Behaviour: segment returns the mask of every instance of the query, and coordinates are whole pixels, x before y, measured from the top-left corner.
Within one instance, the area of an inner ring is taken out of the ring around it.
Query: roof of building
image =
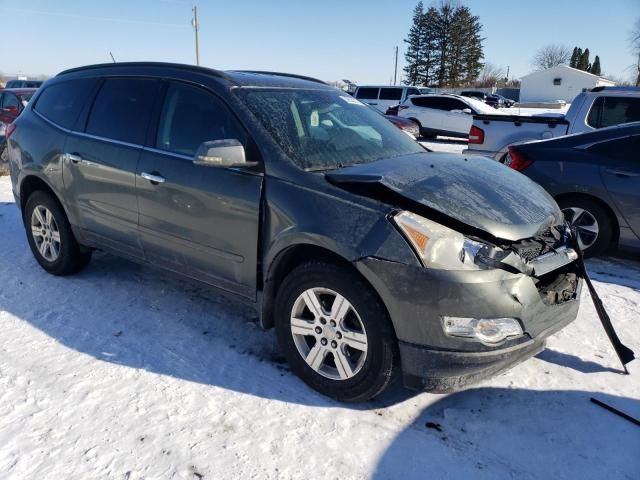
[[[574,68],[567,65],[562,64],[548,69],[535,71],[521,77],[523,79],[556,70],[566,70],[579,73],[580,74],[596,78],[602,81],[614,83],[613,81],[586,71]]]

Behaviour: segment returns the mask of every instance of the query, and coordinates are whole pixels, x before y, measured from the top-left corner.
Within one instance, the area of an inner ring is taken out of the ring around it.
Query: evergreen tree
[[[600,76],[601,74],[601,70],[600,59],[598,55],[596,55],[593,63],[591,67],[590,72],[596,75]]]
[[[412,26],[405,41],[408,45],[405,55],[406,63],[404,70],[406,77],[405,83],[419,85],[456,86],[476,80],[482,68],[483,50],[481,32],[482,27],[478,17],[473,15],[468,7],[459,5],[456,0],[440,0],[439,6],[430,6],[425,12],[423,3],[419,2],[414,10]]]
[[[590,53],[588,48],[586,48],[582,54],[580,58],[578,63],[577,68],[584,71],[588,71],[589,67],[589,57]]]
[[[423,14],[422,25],[422,40],[421,44],[423,49],[422,54],[423,63],[422,76],[420,83],[425,86],[429,86],[435,84],[436,80],[436,75],[438,55],[437,47],[436,26],[438,19],[438,10],[432,6]]]
[[[414,10],[412,25],[408,35],[404,42],[408,44],[405,55],[406,65],[403,69],[406,75],[405,83],[409,85],[418,85],[420,77],[423,77],[423,59],[422,57],[424,50],[422,43],[424,35],[423,29],[424,25],[424,6],[420,0]]]
[[[578,69],[583,53],[582,49],[580,48],[577,49],[576,62],[574,68]]]
[[[577,46],[575,47],[574,48],[571,57],[569,66],[576,69],[579,56],[579,50]]]

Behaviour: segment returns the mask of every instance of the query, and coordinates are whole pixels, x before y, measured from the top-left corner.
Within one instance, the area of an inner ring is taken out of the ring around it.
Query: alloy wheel
[[[320,375],[333,380],[347,380],[354,377],[362,368],[366,360],[368,341],[364,325],[357,311],[345,297],[330,289],[317,287],[305,290],[295,300],[291,314],[291,333],[298,352],[309,366]]]
[[[59,228],[50,210],[42,205],[37,205],[34,209],[31,218],[31,223],[30,227],[34,242],[41,256],[46,260],[50,262],[56,261],[60,255],[61,247],[61,241]]]
[[[576,237],[581,250],[584,251],[596,243],[599,232],[599,226],[595,216],[585,209],[577,207],[569,207],[562,210],[566,220],[576,233]]]

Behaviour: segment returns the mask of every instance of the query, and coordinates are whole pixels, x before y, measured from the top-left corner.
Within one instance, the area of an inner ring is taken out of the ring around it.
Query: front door
[[[247,170],[201,166],[193,164],[194,154],[202,142],[225,139],[238,139],[244,145],[249,159],[255,154],[247,134],[225,104],[212,93],[202,88],[176,82],[168,85],[160,114],[154,146],[143,151],[137,170],[137,193],[140,216],[139,223],[143,248],[147,260],[232,292],[251,298],[255,298],[260,204],[263,175],[260,168]]]
[[[143,256],[138,236],[138,213],[135,184],[136,169],[144,143],[153,105],[161,83],[157,80],[134,78],[115,78],[105,80],[97,94],[88,116],[85,127],[68,135],[65,144],[64,166],[65,194],[76,210],[75,214],[84,235],[103,248],[137,258]]]

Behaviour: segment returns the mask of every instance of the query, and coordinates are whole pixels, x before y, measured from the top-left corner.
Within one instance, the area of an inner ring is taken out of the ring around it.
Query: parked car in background
[[[569,223],[575,228],[580,246],[587,255],[599,255],[614,245],[640,251],[640,122],[631,124],[606,128],[592,132],[511,146],[504,163],[527,176],[542,186],[555,198]]]
[[[319,392],[342,401],[363,401],[379,395],[400,371],[407,387],[447,392],[509,368],[544,349],[545,339],[577,318],[582,281],[558,206],[538,184],[492,160],[446,153],[431,153],[360,102],[318,80],[289,74],[215,70],[193,66],[151,63],[114,63],[67,70],[46,82],[16,121],[8,140],[11,178],[16,204],[22,212],[28,245],[41,268],[54,275],[69,275],[87,266],[95,248],[169,270],[212,285],[256,307],[262,327],[275,327],[279,344],[294,373]]]
[[[559,137],[569,134],[586,132],[615,125],[631,122],[640,121],[640,87],[597,87],[590,91],[581,93],[575,98],[566,114],[545,114],[529,116],[484,114],[475,114],[469,134],[469,149],[463,153],[487,156],[498,160],[505,160],[510,145],[529,141]]]
[[[439,135],[462,138],[468,138],[469,130],[473,121],[473,115],[482,114],[501,114],[483,102],[474,98],[448,94],[431,94],[429,95],[413,96],[405,100],[398,108],[398,116],[411,119],[419,125],[421,136],[434,138]]]
[[[5,88],[9,89],[26,88],[39,88],[43,83],[43,81],[29,80],[9,80],[5,86]]]
[[[417,123],[409,119],[403,118],[396,115],[385,115],[385,119],[386,118],[398,128],[411,136],[417,140],[420,136],[420,131],[419,127]]]
[[[516,104],[515,100],[510,99],[498,94],[491,94],[487,97],[491,99],[495,98],[496,100],[501,102],[501,107],[506,108],[510,108]]]
[[[4,157],[4,152],[6,147],[5,134],[7,126],[11,123],[18,117],[37,89],[0,89],[0,163]]]
[[[420,91],[417,87],[409,86],[377,86],[363,85],[357,87],[353,97],[375,108],[384,114],[389,107],[401,103],[411,95],[419,95]]]
[[[459,94],[466,97],[475,98],[482,101],[496,109],[506,106],[504,97],[495,94],[491,94],[481,91],[463,91]]]

